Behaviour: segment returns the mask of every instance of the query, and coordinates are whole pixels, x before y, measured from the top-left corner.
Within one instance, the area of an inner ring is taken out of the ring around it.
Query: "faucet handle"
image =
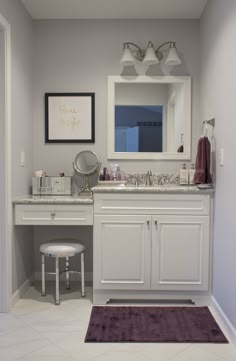
[[[148,170],[146,174],[145,185],[150,185],[150,173]]]

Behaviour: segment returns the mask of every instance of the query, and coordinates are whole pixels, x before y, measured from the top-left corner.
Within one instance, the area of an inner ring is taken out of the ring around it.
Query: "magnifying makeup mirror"
[[[100,163],[98,158],[96,154],[93,152],[89,150],[85,150],[78,153],[75,158],[73,164],[74,171],[78,174],[84,176],[85,178],[84,186],[80,189],[79,195],[88,195],[92,196],[92,192],[89,185],[88,180],[88,176],[93,174],[98,171],[99,172],[100,167]]]

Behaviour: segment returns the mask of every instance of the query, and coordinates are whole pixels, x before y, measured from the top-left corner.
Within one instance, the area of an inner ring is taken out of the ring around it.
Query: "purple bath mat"
[[[224,335],[207,307],[160,307],[106,306],[95,306],[92,310],[89,324],[85,340],[85,342],[170,342],[211,343],[229,343]]]

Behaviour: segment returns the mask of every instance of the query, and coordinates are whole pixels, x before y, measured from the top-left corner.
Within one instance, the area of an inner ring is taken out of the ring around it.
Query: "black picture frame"
[[[45,143],[95,143],[95,93],[89,93],[45,93]]]

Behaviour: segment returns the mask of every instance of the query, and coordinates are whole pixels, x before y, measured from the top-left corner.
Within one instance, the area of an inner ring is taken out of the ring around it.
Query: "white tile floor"
[[[61,306],[55,306],[53,296],[53,284],[49,284],[49,295],[42,298],[40,294],[40,283],[35,286],[31,287],[23,299],[19,300],[10,314],[0,314],[0,361],[10,361],[14,360],[25,361],[140,361],[236,361],[236,351],[232,344],[189,344],[179,343],[167,344],[163,343],[151,344],[144,343],[136,344],[128,343],[124,344],[100,343],[84,343],[84,338],[86,333],[92,305],[91,299],[92,295],[91,287],[87,289],[87,294],[86,298],[81,298],[80,293],[71,291],[67,293],[63,291],[63,285],[61,288]]]

